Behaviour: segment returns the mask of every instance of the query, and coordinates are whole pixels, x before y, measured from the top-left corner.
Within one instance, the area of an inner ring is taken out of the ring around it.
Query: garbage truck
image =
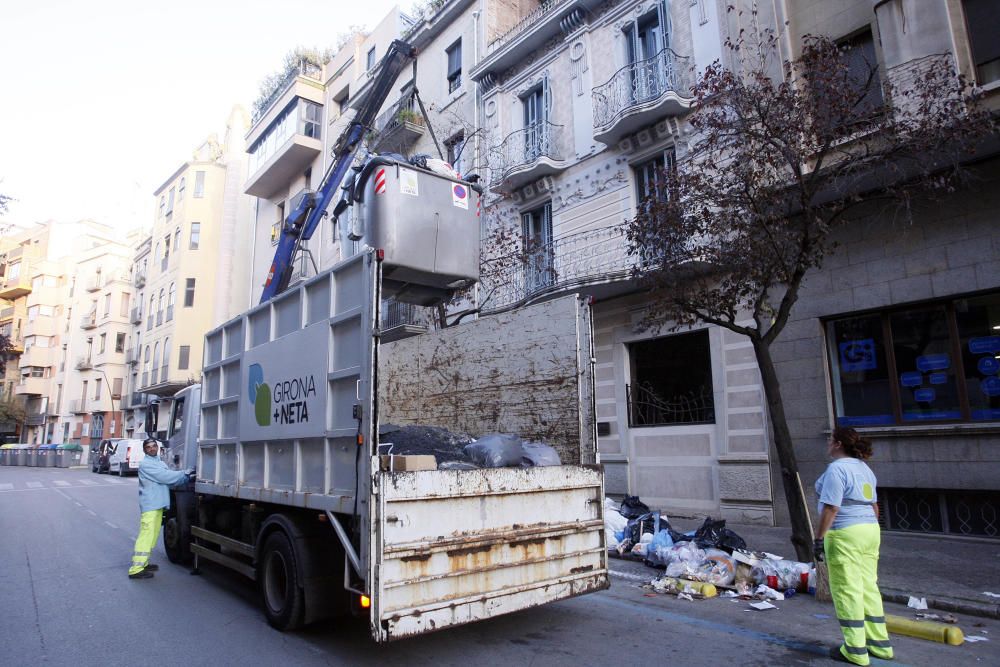
[[[172,490],[171,507],[165,516],[164,545],[172,562],[210,561],[235,570],[258,583],[264,612],[271,625],[284,630],[347,613],[366,615],[376,642],[416,635],[608,588],[603,512],[603,477],[596,450],[590,309],[586,299],[573,295],[382,345],[379,324],[381,262],[375,249],[348,260],[210,332],[206,337],[203,381],[176,394],[167,428],[167,456],[173,467],[198,469],[194,488]],[[392,433],[379,438],[379,423],[430,424],[465,433],[510,432],[554,446],[562,466],[393,471],[381,464]]]
[[[286,219],[259,305],[212,330],[205,337],[201,383],[180,390],[171,403],[165,456],[173,467],[198,471],[192,488],[173,489],[164,527],[164,545],[170,561],[199,568],[206,562],[227,567],[256,582],[267,621],[281,631],[350,613],[367,618],[374,641],[384,642],[434,631],[604,589],[609,586],[603,514],[603,475],[597,452],[591,311],[588,298],[570,295],[391,342],[383,342],[381,310],[387,298],[422,305],[437,304],[479,280],[479,187],[429,160],[390,155],[369,157],[345,180],[347,165],[412,49],[399,41],[390,47],[367,101],[337,143],[334,161],[317,192],[302,196]],[[383,463],[394,446],[380,425],[423,424],[469,434],[508,433],[555,448],[561,466],[402,470]],[[361,240],[362,251],[304,281],[290,285],[292,259],[326,213],[336,188],[343,193],[333,218],[351,207],[351,237]],[[146,432],[157,432],[156,409],[148,409]]]

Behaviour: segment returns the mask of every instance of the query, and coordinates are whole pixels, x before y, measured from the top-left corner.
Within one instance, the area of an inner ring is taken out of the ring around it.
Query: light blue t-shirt
[[[876,477],[869,467],[861,460],[850,457],[844,457],[833,461],[816,482],[815,487],[818,498],[818,511],[822,512],[822,504],[839,507],[837,515],[831,528],[835,530],[862,523],[877,523],[873,504],[877,501],[876,488]]]

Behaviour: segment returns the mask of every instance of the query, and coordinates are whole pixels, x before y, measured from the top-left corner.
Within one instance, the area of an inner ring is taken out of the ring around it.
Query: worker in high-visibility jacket
[[[140,465],[138,473],[139,499],[141,515],[139,535],[136,540],[129,573],[129,579],[143,579],[153,577],[158,565],[149,562],[150,554],[157,540],[162,523],[163,511],[170,507],[169,487],[181,486],[194,479],[192,473],[170,470],[159,457],[159,442],[153,438],[147,438],[143,444],[144,458]]]
[[[842,645],[831,650],[830,657],[839,661],[857,665],[869,665],[871,656],[882,659],[893,659],[893,653],[885,621],[881,595],[877,583],[880,536],[875,475],[865,462],[872,454],[871,441],[861,437],[853,428],[837,427],[828,442],[828,454],[833,460],[815,485],[819,503],[820,518],[814,546],[814,555],[818,561],[825,560],[828,566],[830,589],[844,641]]]

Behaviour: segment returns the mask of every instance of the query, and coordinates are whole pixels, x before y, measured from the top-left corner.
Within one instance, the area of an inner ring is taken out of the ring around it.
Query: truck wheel
[[[170,514],[164,523],[163,539],[165,551],[170,562],[181,565],[189,565],[194,559],[190,549],[190,527],[182,518],[175,514]]]
[[[258,572],[261,592],[266,617],[270,625],[282,631],[293,630],[301,627],[304,616],[304,592],[300,586],[295,557],[291,544],[285,534],[279,530],[272,533],[267,537],[262,552],[262,557]]]

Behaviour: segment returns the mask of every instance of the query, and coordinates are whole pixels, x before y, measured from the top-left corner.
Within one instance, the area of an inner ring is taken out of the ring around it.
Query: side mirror
[[[158,409],[158,405],[155,403],[151,403],[146,405],[145,418],[145,429],[148,437],[154,437],[157,431]]]

